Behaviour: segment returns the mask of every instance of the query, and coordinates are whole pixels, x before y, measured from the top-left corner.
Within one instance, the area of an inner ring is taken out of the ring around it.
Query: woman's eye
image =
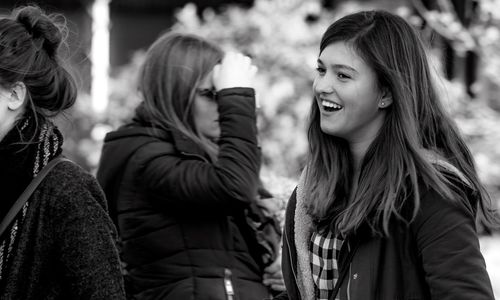
[[[321,67],[317,67],[316,69],[319,74],[324,74],[326,72],[325,68]]]
[[[350,76],[343,73],[339,73],[337,74],[338,78],[343,79],[347,79],[351,78]]]
[[[196,89],[197,93],[201,96],[203,96],[207,98],[212,101],[216,101],[218,96],[216,90],[213,88],[206,88],[204,89]]]

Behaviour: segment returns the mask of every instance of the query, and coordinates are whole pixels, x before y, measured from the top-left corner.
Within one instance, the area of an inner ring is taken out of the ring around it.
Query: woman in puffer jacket
[[[126,267],[126,285],[131,298],[143,299],[263,299],[269,296],[268,288],[263,284],[264,268],[255,250],[257,246],[247,223],[245,211],[257,196],[260,154],[257,142],[255,96],[252,84],[256,69],[248,57],[235,53],[225,53],[216,45],[197,36],[170,32],[163,35],[149,48],[138,85],[144,101],[138,107],[133,121],[106,136],[97,177],[105,191],[113,218],[117,223],[122,242],[122,257]]]

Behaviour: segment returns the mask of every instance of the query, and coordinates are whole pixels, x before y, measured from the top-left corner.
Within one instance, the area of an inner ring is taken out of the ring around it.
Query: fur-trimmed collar
[[[307,213],[306,202],[306,198],[304,192],[304,186],[306,169],[304,169],[301,175],[297,186],[296,201],[296,205],[294,217],[294,236],[297,254],[297,284],[302,297],[302,299],[314,299],[314,285],[309,258],[309,244],[312,232],[313,232],[313,221],[311,216]]]

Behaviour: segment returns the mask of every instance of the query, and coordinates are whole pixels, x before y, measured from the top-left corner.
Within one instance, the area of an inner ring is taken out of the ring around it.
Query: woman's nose
[[[333,80],[332,80],[326,77],[328,76],[325,76],[321,77],[317,77],[315,81],[314,82],[314,91],[317,93],[326,94],[330,94],[334,92],[335,90],[333,84]]]

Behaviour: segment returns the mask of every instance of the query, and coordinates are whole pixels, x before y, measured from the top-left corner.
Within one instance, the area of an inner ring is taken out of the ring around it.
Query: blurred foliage
[[[481,75],[497,85],[500,85],[500,51],[500,1],[496,0],[483,0],[478,4],[476,9],[470,11],[465,22],[460,20],[450,0],[442,0],[436,1],[436,10],[427,10],[423,5],[421,0],[412,0],[413,7],[417,10],[422,17],[420,22],[425,21],[431,30],[437,33],[451,43],[453,48],[459,55],[463,56],[468,51],[472,51],[476,53],[481,57],[487,60],[481,71]],[[417,23],[420,21],[415,19]]]
[[[253,8],[247,9],[230,6],[221,11],[204,10],[201,17],[193,5],[187,5],[176,14],[177,21],[172,30],[191,32],[217,42],[225,49],[235,49],[252,56],[259,69],[256,90],[260,105],[259,118],[260,139],[263,151],[263,171],[273,192],[287,199],[304,163],[307,150],[306,125],[312,98],[312,84],[321,35],[330,23],[339,17],[352,12],[373,7],[364,2],[345,2],[331,11],[323,10],[318,1],[284,1],[256,0]],[[66,149],[70,156],[88,169],[95,170],[98,160],[104,134],[129,120],[140,98],[136,91],[136,81],[140,65],[144,58],[144,51],[138,51],[127,66],[114,71],[111,81],[111,92],[108,109],[104,115],[95,115],[86,103],[90,103],[87,95],[82,95],[73,113],[73,124],[66,128]],[[464,134],[475,156],[480,176],[492,192],[498,192],[500,186],[500,119],[497,111],[488,106],[490,102],[479,99],[472,101],[467,95],[462,84],[445,80],[440,74],[439,59],[434,59],[436,70],[444,101]],[[498,88],[494,80],[490,80],[485,67],[481,75],[481,89],[483,97],[498,97]],[[395,12],[414,22],[419,22],[405,6],[392,7]],[[500,65],[500,56],[489,55],[484,66]],[[498,47],[500,43],[498,39],[493,44],[486,47]],[[286,183],[281,185],[286,191],[279,189],[281,177]],[[445,17],[440,23],[452,22]]]

